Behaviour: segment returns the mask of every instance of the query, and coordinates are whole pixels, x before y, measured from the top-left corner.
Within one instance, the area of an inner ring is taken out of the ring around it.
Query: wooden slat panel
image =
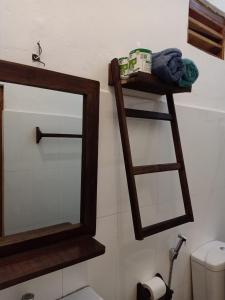
[[[198,16],[201,22],[202,20],[204,24],[205,24],[218,31],[223,29],[224,25],[224,18],[221,16],[220,16],[198,1],[194,0],[190,0],[190,10],[192,15],[196,19],[195,15],[196,16]]]
[[[191,17],[189,17],[189,29],[190,29],[209,38],[210,39],[214,40],[220,43],[222,43],[224,37],[222,33],[219,33],[215,30],[206,25],[205,25],[201,22]]]
[[[211,20],[210,20],[206,17],[198,12],[192,9],[189,9],[189,16],[195,19],[208,26],[214,30],[220,33],[222,33],[222,26],[215,23]]]
[[[170,163],[166,164],[159,164],[151,165],[137,166],[133,167],[133,174],[136,175],[146,174],[151,173],[160,172],[164,172],[169,171],[178,170],[181,168],[181,164],[179,163]]]
[[[221,57],[221,52],[223,48],[222,45],[219,44],[189,29],[188,32],[188,42],[200,49],[201,49],[211,54]]]
[[[138,118],[150,119],[161,120],[170,121],[172,120],[172,116],[170,114],[166,113],[156,112],[140,110],[130,109],[125,109],[125,112],[127,117]]]
[[[221,56],[222,59],[224,59],[225,51],[225,24],[222,32],[222,33],[224,37],[223,42],[221,53],[222,53]]]
[[[192,37],[199,41],[199,45],[203,46],[201,47],[206,47],[206,50],[211,51],[216,48],[216,49],[220,50],[222,49],[222,45],[218,43],[213,41],[210,39],[205,37],[200,34],[197,33],[190,29],[188,31],[190,37],[192,38]]]

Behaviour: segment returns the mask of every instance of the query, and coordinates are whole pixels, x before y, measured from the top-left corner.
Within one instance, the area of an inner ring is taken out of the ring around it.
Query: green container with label
[[[120,71],[120,75],[121,79],[127,79],[129,76],[129,58],[127,57],[122,57],[118,59]]]
[[[129,73],[133,73],[141,71],[142,72],[151,73],[152,57],[152,51],[148,49],[140,48],[130,51],[129,56]]]

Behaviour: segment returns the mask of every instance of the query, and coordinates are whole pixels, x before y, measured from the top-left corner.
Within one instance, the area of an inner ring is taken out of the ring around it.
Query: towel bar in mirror
[[[83,137],[82,134],[67,134],[51,133],[43,133],[38,126],[37,128],[36,126],[36,143],[38,144],[43,137],[54,138],[81,138]]]

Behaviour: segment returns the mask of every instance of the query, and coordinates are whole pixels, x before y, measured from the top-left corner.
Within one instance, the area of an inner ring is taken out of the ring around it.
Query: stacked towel
[[[191,87],[192,85],[197,79],[199,75],[199,72],[194,62],[189,59],[182,59],[183,65],[183,72],[178,84],[179,84],[180,87]]]
[[[152,54],[152,73],[156,75],[162,80],[168,83],[178,83],[180,80],[183,72],[182,53],[179,49],[174,48],[170,48],[157,53]]]
[[[190,87],[197,79],[199,75],[199,72],[194,62],[188,59],[182,59],[182,53],[179,49],[175,48],[170,48],[157,53],[153,53],[152,58],[152,73],[159,77],[163,81],[170,84],[176,84],[182,87]]]

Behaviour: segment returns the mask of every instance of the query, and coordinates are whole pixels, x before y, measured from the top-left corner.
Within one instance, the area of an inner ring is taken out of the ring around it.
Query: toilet
[[[191,255],[192,278],[193,288],[193,292],[194,300],[225,300],[225,243],[218,241],[212,241],[207,243],[202,246]]]
[[[88,286],[89,287],[85,287],[65,297],[60,299],[64,300],[103,300],[92,288]]]

